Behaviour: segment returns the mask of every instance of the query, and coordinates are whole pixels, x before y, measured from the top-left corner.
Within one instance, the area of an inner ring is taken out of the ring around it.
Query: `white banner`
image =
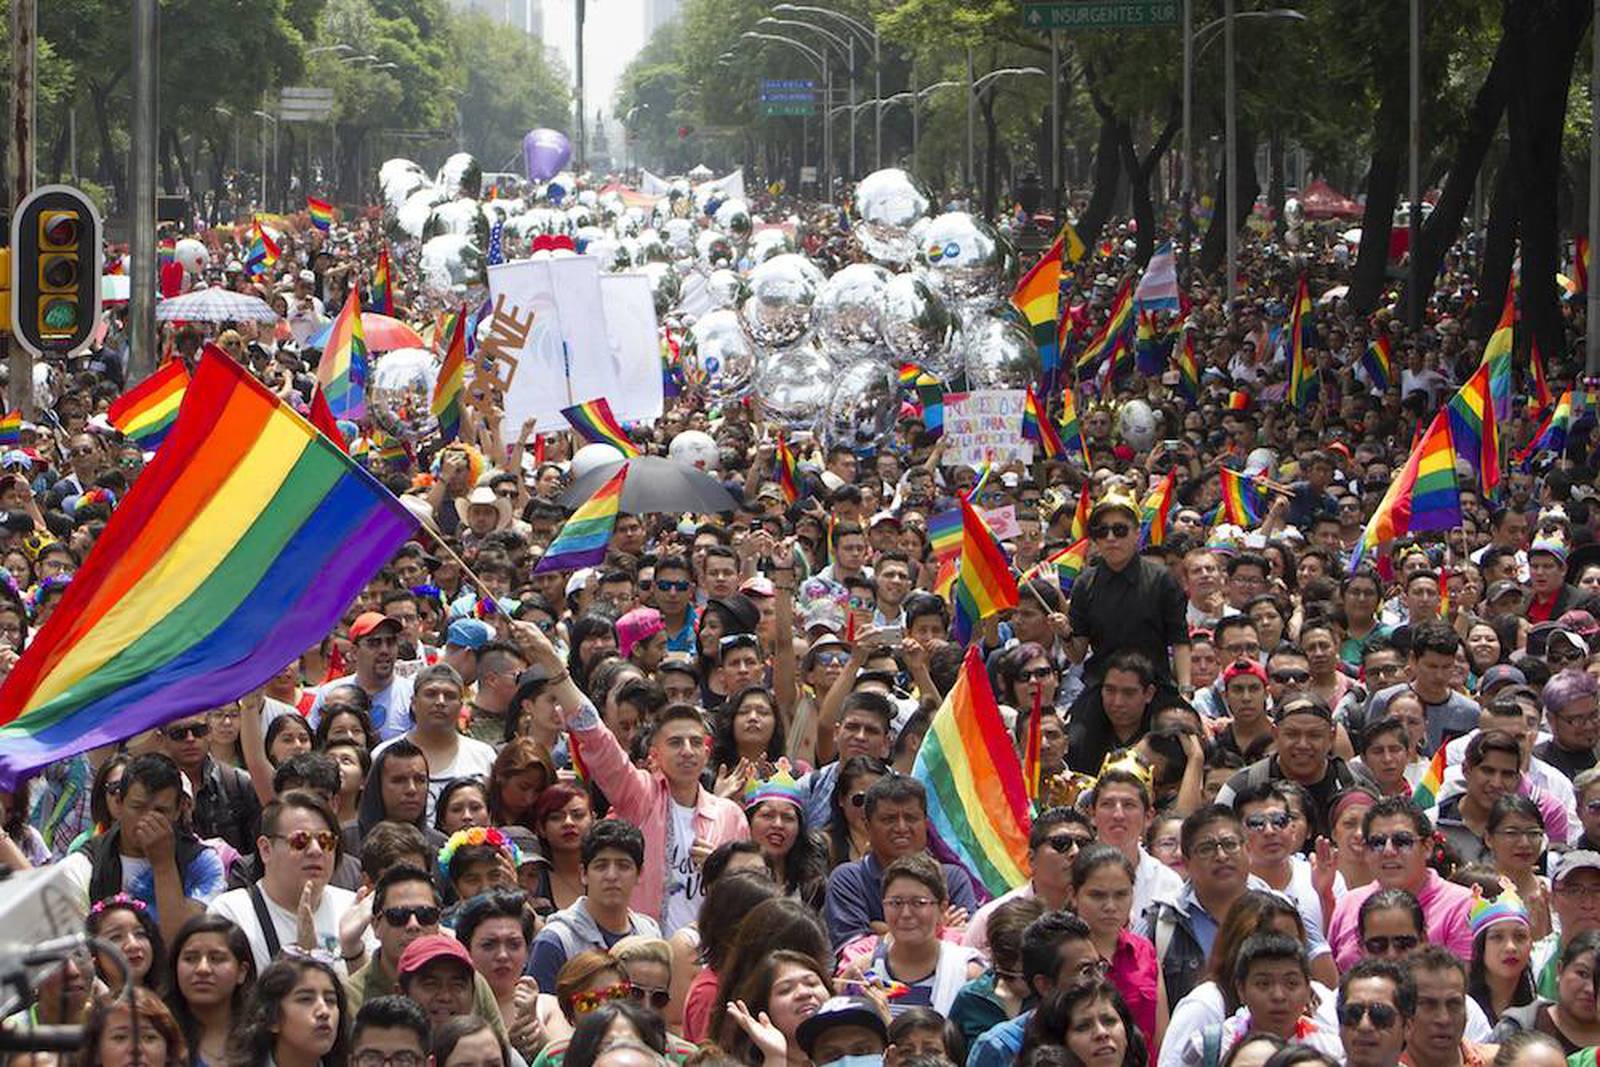
[[[621,421],[644,421],[656,419],[662,414],[664,401],[659,331],[649,277],[642,273],[617,273],[600,275],[607,338],[612,358],[619,369],[620,381],[615,391],[605,394],[613,411]]]
[[[697,201],[703,204],[709,199],[727,200],[732,199],[745,199],[745,186],[742,168],[739,168],[724,177],[702,183],[694,188]]]
[[[944,438],[946,445],[941,461],[942,466],[966,465],[976,469],[986,462],[1001,466],[1016,459],[1026,463],[1032,462],[1033,443],[1020,437],[1025,397],[1024,390],[977,390],[967,393],[950,393],[945,395],[944,416]]]
[[[668,181],[653,174],[647,170],[641,169],[640,191],[648,195],[655,196],[666,195],[670,189],[670,185]]]
[[[516,361],[505,395],[503,433],[516,434],[526,419],[536,417],[542,430],[553,431],[566,425],[560,413],[563,408],[604,395],[609,398],[618,391],[622,379],[621,368],[612,353],[605,330],[605,311],[597,259],[592,256],[544,256],[489,267],[489,290],[497,308],[486,343],[501,357],[508,355]],[[630,416],[614,407],[620,420]]]

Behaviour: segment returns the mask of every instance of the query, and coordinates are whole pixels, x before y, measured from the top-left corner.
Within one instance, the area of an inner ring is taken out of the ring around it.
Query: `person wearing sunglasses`
[[[1324,935],[1324,913],[1309,861],[1297,851],[1303,839],[1303,824],[1296,830],[1297,816],[1302,800],[1294,783],[1279,780],[1246,787],[1234,800],[1233,809],[1239,814],[1244,830],[1245,849],[1250,868],[1249,887],[1275,891],[1295,902],[1305,929],[1307,951],[1315,977],[1330,987],[1338,978]]]
[[[1347,892],[1336,901],[1326,933],[1340,969],[1348,969],[1361,955],[1359,915],[1365,899],[1384,889],[1404,889],[1416,898],[1423,911],[1428,941],[1451,948],[1462,959],[1471,959],[1472,939],[1468,919],[1473,895],[1467,887],[1445,880],[1428,865],[1435,847],[1434,828],[1426,813],[1406,797],[1385,797],[1370,806],[1361,829],[1374,882]]]
[[[248,937],[258,975],[288,946],[340,955],[339,923],[355,901],[355,893],[328,884],[340,854],[340,826],[336,815],[323,798],[307,790],[289,790],[267,805],[263,813],[257,848],[262,870],[261,878],[249,886],[224,892],[213,901],[209,910],[233,920]],[[345,962],[360,965],[361,954]]]
[[[1416,990],[1414,981],[1405,969],[1391,961],[1367,959],[1360,962],[1342,977],[1338,991],[1338,1017],[1346,1067],[1389,1067],[1398,1062],[1405,1045],[1407,1027],[1415,1009]]]
[[[673,966],[671,945],[663,939],[629,935],[609,949],[610,954],[623,968],[629,988],[629,995],[634,1002],[660,1016],[665,1016],[672,994]]]
[[[696,597],[696,587],[689,561],[682,556],[670,555],[658,559],[655,568],[653,605],[660,613],[667,637],[668,652],[696,653],[696,632],[697,614],[693,607]]]
[[[176,719],[156,732],[159,749],[174,760],[194,789],[193,827],[201,839],[219,838],[244,855],[253,854],[260,827],[261,803],[249,775],[239,768],[222,764],[211,756],[209,749],[211,726],[207,712]]]
[[[1139,556],[1139,507],[1129,496],[1107,495],[1096,504],[1090,514],[1089,533],[1095,558],[1074,582],[1069,608],[1069,658],[1083,664],[1084,688],[1074,702],[1069,721],[1075,725],[1069,754],[1084,749],[1074,768],[1088,774],[1096,771],[1107,746],[1082,746],[1089,734],[1109,736],[1107,714],[1101,691],[1112,657],[1123,652],[1137,652],[1152,666],[1155,702],[1192,697],[1187,597],[1170,570],[1159,561]]]

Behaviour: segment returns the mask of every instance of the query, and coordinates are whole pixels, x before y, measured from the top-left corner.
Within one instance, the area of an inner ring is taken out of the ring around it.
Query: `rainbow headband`
[[[438,855],[438,865],[441,876],[447,879],[451,877],[450,864],[458,849],[463,845],[474,846],[487,845],[506,853],[511,859],[514,867],[521,865],[521,854],[516,844],[497,828],[470,827],[453,833]]]

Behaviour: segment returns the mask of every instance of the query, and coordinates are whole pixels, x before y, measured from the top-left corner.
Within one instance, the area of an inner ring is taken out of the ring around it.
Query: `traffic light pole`
[[[37,50],[37,0],[11,0],[10,15],[12,78],[10,93],[9,132],[6,171],[11,207],[21,202],[33,189],[35,169],[35,97]],[[32,356],[22,345],[12,345],[9,335],[0,332],[0,354],[8,366],[11,385],[7,398],[11,409],[21,409],[24,418],[32,419],[35,415],[32,382]]]
[[[128,209],[130,221],[130,288],[127,381],[139,382],[155,371],[157,347],[155,305],[157,276],[156,257],[156,195],[157,81],[159,53],[157,0],[133,0],[132,34],[133,48],[131,72],[133,94]]]

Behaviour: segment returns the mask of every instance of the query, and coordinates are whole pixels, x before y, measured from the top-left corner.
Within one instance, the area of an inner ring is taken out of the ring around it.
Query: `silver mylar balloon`
[[[732,269],[719,269],[711,272],[706,281],[706,294],[714,308],[736,310],[747,294],[748,290],[745,280]]]
[[[943,362],[951,347],[953,320],[943,300],[923,278],[912,274],[900,274],[890,278],[883,291],[879,333],[896,361],[912,362],[948,381],[934,366]]]
[[[749,273],[750,294],[740,307],[741,320],[753,341],[764,348],[784,348],[795,344],[807,335],[814,322],[816,303],[826,280],[820,269],[803,255],[783,254],[761,263]]]
[[[921,182],[905,171],[895,168],[885,168],[868,175],[857,184],[855,200],[855,233],[864,250],[877,261],[892,264],[904,264],[914,256],[917,247],[909,240],[909,229],[929,211],[933,199]]]
[[[678,301],[681,295],[681,280],[671,265],[657,262],[644,263],[641,270],[649,278],[655,310],[658,316],[665,315]]]
[[[671,255],[659,232],[653,229],[643,230],[636,240],[633,254],[636,263],[651,262],[667,263],[671,261]]]
[[[716,230],[703,230],[695,238],[697,260],[704,266],[713,269],[731,266],[734,260],[735,255],[732,243],[727,236]]]
[[[764,354],[759,361],[756,385],[768,413],[791,428],[813,428],[825,409],[835,371],[830,362],[815,343],[808,342],[780,351]]]
[[[660,229],[660,233],[672,257],[681,259],[693,257],[695,251],[695,243],[697,228],[691,220],[680,218],[667,219]]]
[[[1154,444],[1158,430],[1158,418],[1145,400],[1135,398],[1122,405],[1117,416],[1119,433],[1123,440],[1135,450],[1144,451],[1151,449]]]
[[[482,196],[483,173],[479,162],[469,153],[459,152],[448,156],[438,173],[435,183],[452,197],[478,199]]]
[[[687,366],[696,367],[704,374],[711,399],[717,403],[740,399],[749,392],[756,373],[756,352],[742,330],[735,310],[717,309],[700,316],[689,330],[683,349],[683,356]]]
[[[997,298],[1009,270],[1014,266],[1015,258],[1009,243],[986,221],[965,212],[951,212],[935,217],[923,231],[917,260],[926,266],[935,283],[947,299],[959,304],[971,301],[991,301]]]
[[[1042,359],[1030,335],[1013,321],[993,314],[982,314],[974,316],[963,324],[963,344],[968,382],[972,389],[1020,389],[1038,382],[1042,375]]]
[[[491,223],[478,201],[473,199],[459,198],[436,206],[432,211],[421,235],[426,239],[443,234],[456,234],[473,238],[480,248],[487,248]]]
[[[485,259],[482,249],[468,236],[457,234],[441,234],[426,241],[422,246],[419,272],[424,293],[441,304],[461,301],[472,290],[486,285]]]
[[[713,218],[716,225],[726,232],[742,239],[750,235],[752,223],[748,206],[742,199],[730,199],[719,206]]]
[[[779,255],[795,252],[796,246],[786,231],[779,227],[772,227],[754,231],[748,246],[747,257],[754,263],[759,264]]]
[[[608,237],[590,239],[583,247],[584,254],[595,256],[599,262],[599,270],[606,272],[627,269],[631,264],[631,258],[627,249],[619,239]]]
[[[892,276],[887,270],[874,264],[857,263],[848,265],[828,278],[819,297],[817,315],[819,335],[825,344],[845,353],[853,360],[880,342],[879,327],[885,292]]]
[[[834,380],[822,425],[825,445],[858,448],[876,446],[893,432],[899,408],[897,372],[883,360],[866,357],[846,366]]]
[[[412,240],[420,240],[436,205],[445,201],[444,196],[435,186],[427,185],[412,192],[399,207],[390,220],[387,211],[385,217],[391,237],[395,239],[408,238]]]
[[[411,193],[432,183],[430,176],[416,162],[402,158],[393,158],[380,165],[377,176],[377,186],[380,198],[387,206],[397,209]]]
[[[437,428],[437,421],[431,412],[431,397],[438,370],[431,352],[420,348],[402,348],[383,354],[373,365],[367,387],[369,407],[374,420],[385,432],[411,442],[419,441]]]

